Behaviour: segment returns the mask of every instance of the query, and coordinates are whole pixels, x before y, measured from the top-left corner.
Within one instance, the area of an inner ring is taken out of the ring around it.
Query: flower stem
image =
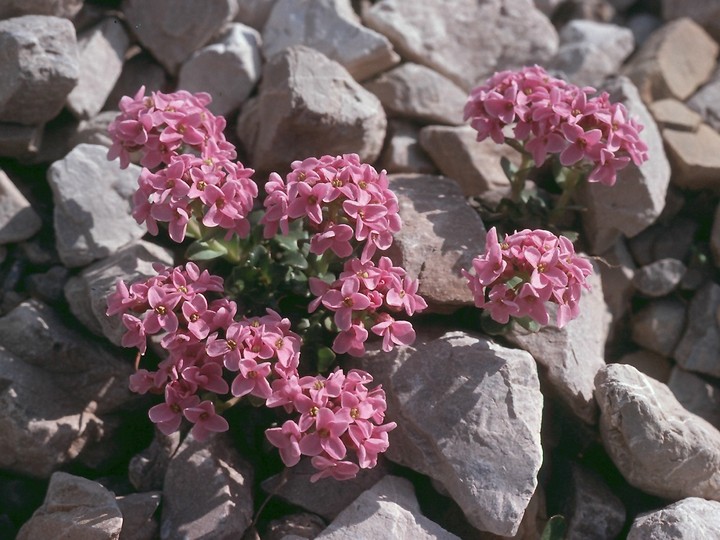
[[[568,205],[571,201],[573,195],[583,176],[583,173],[580,169],[572,168],[568,170],[563,187],[563,191],[555,206],[551,212],[548,219],[550,224],[556,224],[557,222],[564,214]]]

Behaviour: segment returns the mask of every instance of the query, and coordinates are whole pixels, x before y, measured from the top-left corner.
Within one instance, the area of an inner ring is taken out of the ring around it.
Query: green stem
[[[555,206],[551,212],[548,219],[550,224],[556,224],[557,222],[564,214],[568,205],[571,201],[573,195],[583,176],[583,170],[572,168],[567,173],[563,187],[563,191]]]
[[[243,396],[237,396],[223,402],[221,401],[216,403],[215,406],[216,413],[219,414],[229,409],[238,403]]]
[[[526,180],[531,168],[532,157],[527,153],[523,153],[521,163],[519,168],[511,181],[511,200],[515,202],[520,202],[523,189],[524,189]]]

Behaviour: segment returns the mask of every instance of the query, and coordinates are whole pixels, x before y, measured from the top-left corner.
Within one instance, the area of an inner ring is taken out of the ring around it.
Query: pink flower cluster
[[[311,239],[310,252],[320,255],[331,249],[340,258],[349,257],[354,251],[353,240],[363,246],[360,257],[363,262],[370,260],[377,249],[385,250],[392,244],[393,234],[401,229],[397,198],[389,188],[385,170],[379,173],[369,164],[361,163],[357,154],[349,154],[341,156],[324,156],[291,163],[292,171],[284,180],[276,173],[272,173],[265,187],[268,195],[265,202],[266,213],[262,219],[265,238],[273,237],[279,228],[283,234],[287,234],[289,220],[305,218],[313,235]]]
[[[343,271],[335,282],[329,284],[317,278],[309,278],[310,291],[316,296],[307,309],[312,313],[321,305],[334,312],[334,323],[340,331],[334,340],[333,351],[340,353],[348,353],[354,356],[361,356],[365,353],[364,343],[368,337],[368,328],[375,334],[383,338],[382,350],[388,352],[396,345],[408,345],[415,341],[415,332],[410,322],[394,319],[389,312],[404,311],[408,316],[423,310],[427,307],[425,300],[417,293],[418,281],[410,279],[403,268],[394,266],[388,257],[381,257],[377,263],[354,258],[345,262]]]
[[[384,391],[379,386],[369,391],[367,385],[373,380],[369,374],[360,370],[351,370],[346,374],[339,369],[326,377],[293,377],[276,380],[273,384],[273,393],[266,403],[270,407],[284,406],[288,412],[294,411],[299,414],[298,420],[287,420],[279,427],[266,430],[266,435],[271,444],[278,448],[283,462],[288,466],[294,466],[303,455],[312,457],[311,462],[319,472],[311,477],[312,482],[328,476],[341,480],[355,477],[360,468],[373,468],[377,463],[378,455],[388,449],[388,432],[397,427],[394,422],[383,424],[386,402]],[[352,451],[356,456],[357,464],[347,459],[348,451]]]
[[[505,142],[508,126],[513,126],[513,137],[524,144],[525,150],[531,154],[536,165],[540,166],[550,154],[559,154],[560,163],[564,166],[588,164],[592,167],[587,181],[614,185],[617,171],[625,167],[631,159],[638,166],[647,159],[647,146],[638,136],[644,127],[630,116],[624,105],[610,102],[608,93],[590,97],[596,90],[589,87],[581,88],[551,76],[542,67],[534,66],[515,71],[504,71],[495,74],[484,84],[472,90],[465,108],[464,116],[477,131],[479,141],[489,137],[499,144]]]
[[[236,159],[236,151],[233,145],[226,141],[223,131],[226,125],[225,118],[213,115],[206,107],[212,101],[208,93],[189,94],[186,90],[168,94],[153,92],[146,98],[144,85],[133,97],[123,96],[119,103],[120,114],[110,125],[108,130],[113,142],[108,154],[110,161],[119,157],[122,168],[126,168],[130,162],[131,155],[139,153],[141,166],[152,169],[162,164],[168,165],[174,156],[192,151],[203,158],[231,160]]]
[[[557,304],[557,326],[561,328],[578,315],[582,288],[589,288],[585,280],[593,271],[589,261],[577,255],[570,240],[544,230],[525,230],[509,235],[500,243],[494,226],[487,234],[485,254],[472,259],[474,275],[465,270],[461,270],[474,296],[476,306],[488,310],[493,320],[506,324],[511,316],[517,318],[528,317],[545,326],[549,321],[547,302]]]
[[[372,377],[361,371],[352,371],[346,376],[339,370],[327,377],[299,377],[301,338],[290,329],[290,321],[269,309],[265,316],[236,319],[237,305],[224,297],[209,301],[204,293],[223,292],[223,279],[203,271],[191,262],[176,268],[156,267],[157,275],[128,287],[123,281],[118,281],[115,292],[108,297],[108,315],[120,315],[127,330],[122,339],[123,346],[138,348],[141,354],[145,354],[148,336],[163,333],[160,344],[167,354],[154,372],[139,368],[130,378],[130,389],[141,394],[149,392],[164,394],[164,402],[152,407],[147,414],[162,433],[169,434],[178,430],[184,418],[193,425],[191,432],[197,440],[205,440],[211,433],[229,430],[228,422],[216,411],[216,400],[207,399],[208,393],[235,399],[250,395],[264,401],[268,407],[284,407],[287,412],[298,412],[299,421],[285,421],[283,436],[278,436],[275,429],[267,431],[269,440],[280,449],[285,464],[292,465],[295,449],[287,433],[295,425],[298,452],[313,457],[312,462],[319,471],[315,479],[327,476],[343,479],[354,477],[359,468],[374,467],[378,454],[387,450],[387,432],[394,428],[394,424],[382,425],[386,405],[384,392],[378,387],[368,390]],[[356,454],[358,464],[345,460],[349,449]]]

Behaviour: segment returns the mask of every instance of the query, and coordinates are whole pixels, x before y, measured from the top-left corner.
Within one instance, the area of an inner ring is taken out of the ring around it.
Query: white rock
[[[5,173],[0,169],[0,245],[26,240],[35,235],[41,229],[42,223],[39,216],[32,208],[30,204],[20,191]]]
[[[236,0],[237,4],[237,13],[235,20],[252,27],[261,32],[268,18],[276,0]]]
[[[627,540],[713,540],[720,529],[720,503],[695,497],[689,497],[656,511],[642,514],[636,518],[627,536]]]

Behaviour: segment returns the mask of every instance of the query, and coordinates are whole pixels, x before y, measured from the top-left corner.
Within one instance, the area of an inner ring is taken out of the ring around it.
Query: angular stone
[[[672,370],[667,385],[681,404],[689,411],[703,418],[720,430],[720,390],[717,386],[706,381],[700,377],[679,367],[675,366]]]
[[[63,159],[52,164],[47,173],[48,181],[53,191],[56,244],[61,261],[68,267],[80,266],[109,255],[119,248],[142,237],[146,231],[131,216],[131,198],[136,189],[140,168],[131,164],[127,169],[121,170],[117,161],[111,162],[107,160],[107,149],[103,146],[80,144]]]
[[[145,86],[146,94],[155,91],[167,91],[169,86],[168,78],[164,69],[152,56],[135,48],[135,52],[124,62],[121,74],[107,100],[104,108],[117,111],[120,99],[126,95],[133,96],[141,86]]]
[[[671,357],[682,335],[684,325],[686,308],[683,303],[674,298],[669,298],[652,301],[634,315],[631,322],[632,340],[639,345],[663,356]]]
[[[158,491],[153,492],[134,493],[124,496],[117,497],[116,502],[122,514],[123,522],[119,540],[154,540],[157,536],[159,525],[157,517],[155,514],[161,502],[162,493]]]
[[[497,191],[503,192],[509,189],[509,182],[501,166],[501,159],[504,158],[515,164],[520,164],[520,154],[507,145],[499,145],[488,139],[481,142],[476,141],[477,132],[469,126],[450,127],[446,126],[427,126],[420,130],[420,144],[430,156],[444,175],[456,181],[465,196],[475,196]]]
[[[560,398],[580,419],[589,424],[594,424],[597,419],[597,406],[593,395],[595,374],[605,365],[604,352],[610,325],[610,313],[603,297],[601,281],[596,266],[595,271],[588,279],[591,291],[583,291],[580,315],[561,329],[551,325],[543,327],[537,332],[529,332],[514,324],[512,330],[506,336],[510,342],[530,353],[540,366],[544,368],[549,385]]]
[[[178,87],[191,92],[207,92],[214,98],[208,107],[215,115],[225,116],[239,107],[247,99],[261,76],[260,35],[254,28],[237,23],[232,23],[219,40],[195,52],[182,66],[179,73]]]
[[[254,511],[252,496],[252,470],[236,451],[226,434],[219,434],[203,442],[196,441],[192,436],[188,435],[170,461],[164,481],[160,538],[165,539],[183,538],[189,540],[213,537],[222,540],[239,539],[251,523]]]
[[[666,20],[676,19],[682,17],[689,17],[699,24],[703,26],[716,40],[720,40],[720,6],[711,0],[683,0],[681,3],[674,0],[661,0],[663,18]]]
[[[637,85],[641,97],[646,103],[665,98],[674,98],[684,101],[701,85],[707,81],[715,67],[720,46],[699,25],[688,18],[682,18],[666,24],[651,35],[622,71]]]
[[[579,86],[597,86],[601,85],[606,76],[617,73],[624,60],[634,51],[634,37],[630,30],[617,25],[587,20],[576,19],[563,26],[560,35],[560,47],[556,55],[548,64],[549,68],[561,71],[569,81]]]
[[[268,60],[283,49],[298,45],[303,45],[314,49],[343,66],[358,81],[364,80],[388,69],[399,62],[400,58],[393,50],[392,46],[386,37],[362,25],[352,7],[350,0],[277,0],[263,29],[263,54]]]
[[[124,58],[130,43],[129,36],[119,18],[111,17],[83,32],[78,37],[79,63],[80,67],[78,83],[67,97],[67,108],[77,117],[83,119],[96,115],[102,108],[121,74]]]
[[[261,33],[276,1],[277,0],[237,0],[237,13],[235,20],[252,27]]]
[[[66,97],[78,81],[79,73],[77,44],[74,27],[70,21],[56,17],[36,15],[29,15],[0,21],[0,50],[4,51],[0,58],[0,72],[5,75],[0,79],[0,121],[32,125],[44,123],[57,115],[63,107]]]
[[[627,540],[687,540],[712,539],[720,528],[720,503],[696,497],[688,497],[659,510],[642,514],[635,519],[627,535]]]
[[[426,123],[458,125],[463,123],[463,111],[467,97],[466,92],[449,79],[435,71],[420,64],[407,62],[366,83],[364,87],[378,97],[389,116]]]
[[[388,133],[384,148],[377,162],[377,169],[384,169],[389,173],[410,173],[433,174],[437,172],[437,168],[419,144],[419,128],[412,123],[395,119],[388,122]]]
[[[626,512],[622,503],[612,492],[599,475],[576,464],[571,464],[571,498],[567,511],[567,521],[566,538],[576,540],[597,540],[603,538],[617,538],[625,524]]]
[[[608,250],[622,234],[632,238],[653,223],[660,215],[664,207],[670,179],[670,166],[664,151],[662,139],[653,119],[642,102],[636,88],[628,78],[620,77],[609,82],[604,89],[609,92],[611,101],[624,103],[631,115],[635,115],[644,127],[641,136],[648,146],[649,159],[639,167],[631,164],[618,172],[616,184],[611,187],[598,183],[584,183],[579,187],[577,195],[578,202],[587,209],[582,215],[584,229],[590,244],[592,253],[600,253]]]
[[[437,175],[389,175],[390,187],[398,197],[399,212],[404,227],[396,234],[394,243],[386,253],[395,263],[404,267],[410,275],[418,278],[420,282],[418,293],[422,295],[432,309],[444,311],[451,310],[463,305],[472,305],[474,301],[466,282],[459,270],[472,268],[472,258],[484,252],[485,232],[484,226],[478,215],[468,204],[454,181]]]
[[[640,372],[660,382],[667,384],[670,377],[673,366],[668,357],[659,354],[645,349],[640,350],[630,353],[624,355],[617,360],[618,363],[627,364],[632,366]]]
[[[419,540],[460,540],[457,536],[447,531],[421,514],[412,485],[408,480],[393,476],[387,476],[363,493],[349,506],[318,536],[316,540],[341,540],[353,538],[411,538]]]
[[[628,244],[634,258],[639,265],[644,266],[665,258],[673,258],[679,260],[688,260],[692,246],[692,241],[698,229],[698,221],[683,216],[679,216],[668,222],[659,221],[649,227],[636,236],[629,240]],[[682,205],[686,203],[683,198]]]
[[[158,0],[148,3],[144,0],[124,0],[122,6],[123,12],[130,26],[143,46],[162,64],[169,73],[175,74],[180,65],[195,51],[210,41],[215,34],[234,18],[237,12],[237,0],[206,0],[201,3],[190,0]]]
[[[706,123],[718,131],[720,130],[720,69],[716,69],[710,81],[699,89],[687,102],[687,106],[693,110],[698,112]]]
[[[388,473],[387,468],[382,460],[374,469],[362,469],[354,479],[340,482],[330,479],[316,483],[311,483],[309,478],[318,471],[311,464],[309,459],[305,458],[296,465],[280,475],[273,476],[262,482],[263,490],[303,509],[318,515],[328,520],[332,520],[360,495],[381,480]]]
[[[674,184],[681,188],[694,190],[709,189],[720,191],[720,134],[708,125],[702,124],[696,132],[681,131],[668,129],[664,129],[662,133],[673,168],[672,180]]]
[[[516,533],[537,484],[537,473],[543,458],[539,439],[543,398],[540,392],[535,362],[526,351],[505,348],[482,337],[454,331],[435,338],[420,331],[414,346],[397,348],[392,353],[370,352],[360,362],[382,384],[388,398],[388,419],[397,422],[398,427],[390,433],[390,446],[386,454],[389,459],[431,477],[457,502],[471,525],[481,530],[508,536]]]
[[[132,366],[103,343],[89,339],[64,323],[61,316],[48,306],[36,300],[29,300],[21,304],[8,314],[0,319],[0,345],[12,354],[23,361],[52,373],[55,385],[72,394],[75,400],[82,403],[87,409],[98,414],[104,414],[122,409],[137,397],[128,390],[127,381],[133,371]]]
[[[60,17],[72,19],[82,8],[84,0],[5,0],[0,7],[0,19],[5,19],[27,15],[44,15]]]
[[[613,323],[618,322],[629,309],[634,292],[632,280],[637,268],[625,242],[619,240],[606,252],[601,255],[602,259],[608,264],[599,264],[599,268],[602,282],[602,288],[604,297],[612,316]]]
[[[117,280],[123,280],[127,284],[148,278],[157,274],[151,266],[155,263],[161,263],[171,267],[173,263],[172,255],[169,251],[151,243],[140,241],[122,248],[109,257],[87,267],[79,274],[71,278],[65,286],[65,296],[74,315],[90,330],[97,335],[103,335],[116,345],[120,345],[122,336],[126,330],[119,315],[107,317],[107,296],[114,291]]]
[[[674,352],[674,357],[680,366],[687,370],[720,378],[720,332],[717,314],[720,307],[720,285],[710,282],[697,291],[690,303],[687,316],[687,324],[683,335]]]
[[[57,471],[51,477],[46,496],[42,506],[36,510],[31,518],[22,528],[17,536],[17,540],[26,540],[60,538],[72,538],[76,540],[118,540],[123,523],[123,517],[116,502],[114,494],[98,483],[88,479]]]
[[[17,158],[21,160],[28,160],[37,154],[41,143],[43,130],[41,126],[26,126],[21,124],[7,123],[0,123],[0,157],[8,157]]]
[[[63,299],[63,288],[69,277],[69,270],[62,266],[53,266],[48,271],[29,275],[26,279],[26,285],[32,297],[40,300],[46,303],[56,304]]]
[[[630,484],[652,495],[670,499],[696,496],[720,501],[720,432],[703,419],[686,411],[673,395],[667,386],[643,375],[631,366],[622,364],[610,364],[599,372],[596,379],[596,396],[601,410],[600,431],[604,447],[623,476]]]
[[[35,235],[41,229],[42,223],[40,217],[33,209],[27,200],[4,172],[0,169],[0,245],[24,241]]]
[[[70,141],[70,145],[74,147],[80,144],[87,144],[100,145],[109,148],[112,144],[112,140],[108,132],[108,127],[113,120],[117,117],[117,111],[104,111],[90,119],[81,121],[78,126]]]
[[[686,271],[685,265],[679,260],[671,258],[664,258],[656,261],[648,265],[642,267],[636,271],[633,280],[633,284],[639,293],[649,297],[659,297],[667,295],[674,290],[681,281]]]
[[[254,168],[259,171],[287,171],[293,160],[329,154],[357,153],[362,161],[373,162],[381,151],[387,124],[386,116],[378,99],[358,84],[342,66],[318,52],[303,46],[295,46],[276,54],[265,66],[257,100],[252,104],[246,104],[238,122],[238,135],[248,152]]]
[[[425,0],[407,3],[401,0],[382,0],[373,4],[363,15],[365,24],[388,37],[403,58],[429,67],[448,77],[467,91],[497,70],[537,63],[543,64],[554,55],[558,46],[557,32],[544,14],[534,7],[530,0],[488,0],[480,3],[474,0],[457,0],[449,10],[444,0]]]
[[[699,128],[703,118],[697,113],[680,101],[670,98],[656,101],[650,104],[648,108],[660,129],[666,128],[679,131],[695,132]]]

